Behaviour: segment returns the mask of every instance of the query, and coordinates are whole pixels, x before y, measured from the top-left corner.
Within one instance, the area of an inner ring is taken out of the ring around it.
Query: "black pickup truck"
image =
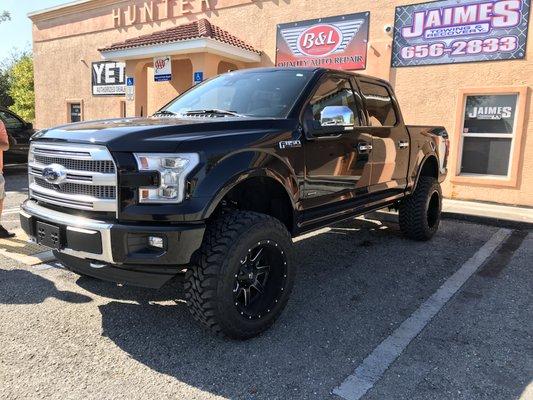
[[[58,259],[68,268],[80,274],[123,283],[158,288],[181,273],[186,299],[193,316],[215,332],[240,340],[252,337],[267,329],[281,313],[288,300],[294,282],[297,262],[292,257],[292,237],[384,207],[398,208],[401,229],[410,239],[429,240],[438,228],[441,209],[441,182],[445,178],[448,141],[444,127],[406,126],[391,87],[386,81],[351,73],[322,69],[268,69],[242,70],[221,75],[190,89],[149,118],[131,118],[78,123],[40,131],[32,139],[29,158],[29,199],[22,205],[21,225],[33,240],[53,248]]]

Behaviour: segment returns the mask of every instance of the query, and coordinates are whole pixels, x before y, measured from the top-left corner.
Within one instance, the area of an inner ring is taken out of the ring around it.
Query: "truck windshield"
[[[155,115],[191,115],[216,114],[217,116],[283,118],[287,116],[312,74],[310,71],[280,70],[272,71],[252,71],[227,73],[210,80],[190,90],[170,103]]]

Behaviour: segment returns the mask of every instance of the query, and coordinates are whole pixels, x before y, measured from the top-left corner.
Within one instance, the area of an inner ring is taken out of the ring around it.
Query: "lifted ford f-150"
[[[398,208],[400,228],[411,239],[426,240],[433,236],[439,225],[441,209],[441,182],[445,178],[448,141],[444,127],[406,126],[391,86],[385,81],[360,75],[324,69],[271,69],[242,70],[221,75],[189,90],[150,117],[83,122],[40,131],[32,139],[29,158],[29,199],[22,205],[21,226],[33,240],[52,248],[64,266],[78,273],[111,281],[158,288],[185,270],[184,285],[186,299],[193,316],[215,332],[237,339],[251,338],[268,328],[284,309],[293,286],[297,264],[292,255],[292,237],[384,207]]]

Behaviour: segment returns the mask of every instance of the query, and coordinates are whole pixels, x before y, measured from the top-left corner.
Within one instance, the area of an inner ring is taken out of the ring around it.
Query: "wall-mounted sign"
[[[155,57],[153,61],[154,67],[154,81],[159,82],[166,81],[170,81],[172,78],[172,64],[170,56],[164,56],[162,57]]]
[[[367,47],[369,23],[369,12],[361,13],[310,20],[278,25],[277,30],[277,45],[276,66],[321,67],[350,70],[366,69]]]
[[[514,59],[521,59],[525,58],[530,6],[530,0],[473,0],[460,4],[455,0],[444,0],[435,2],[396,7],[396,11],[392,57],[392,67],[398,67],[437,64],[462,63]]]
[[[200,13],[213,10],[220,8],[214,0],[146,0],[137,4],[131,4],[114,8],[111,13],[114,27],[123,27],[143,23],[150,23],[168,19],[176,18],[193,13]],[[132,1],[129,3],[137,3]]]
[[[134,77],[127,77],[126,80],[126,88],[125,92],[126,96],[126,100],[131,101],[133,101],[135,97],[135,88]]]
[[[125,95],[125,63],[121,62],[105,61],[103,62],[92,62],[92,91],[93,95]]]
[[[203,71],[195,71],[193,74],[193,84],[196,85],[202,82],[203,82],[204,78],[203,77]]]

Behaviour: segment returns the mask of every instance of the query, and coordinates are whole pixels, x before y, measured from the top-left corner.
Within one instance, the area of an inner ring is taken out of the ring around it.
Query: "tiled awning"
[[[226,52],[235,54],[220,54],[250,62],[260,61],[260,52],[240,39],[215,25],[211,24],[206,18],[200,20],[161,31],[129,39],[123,42],[115,43],[99,50],[105,58],[125,59],[132,58],[139,58],[167,54],[182,54],[188,52],[210,51],[218,54]]]

